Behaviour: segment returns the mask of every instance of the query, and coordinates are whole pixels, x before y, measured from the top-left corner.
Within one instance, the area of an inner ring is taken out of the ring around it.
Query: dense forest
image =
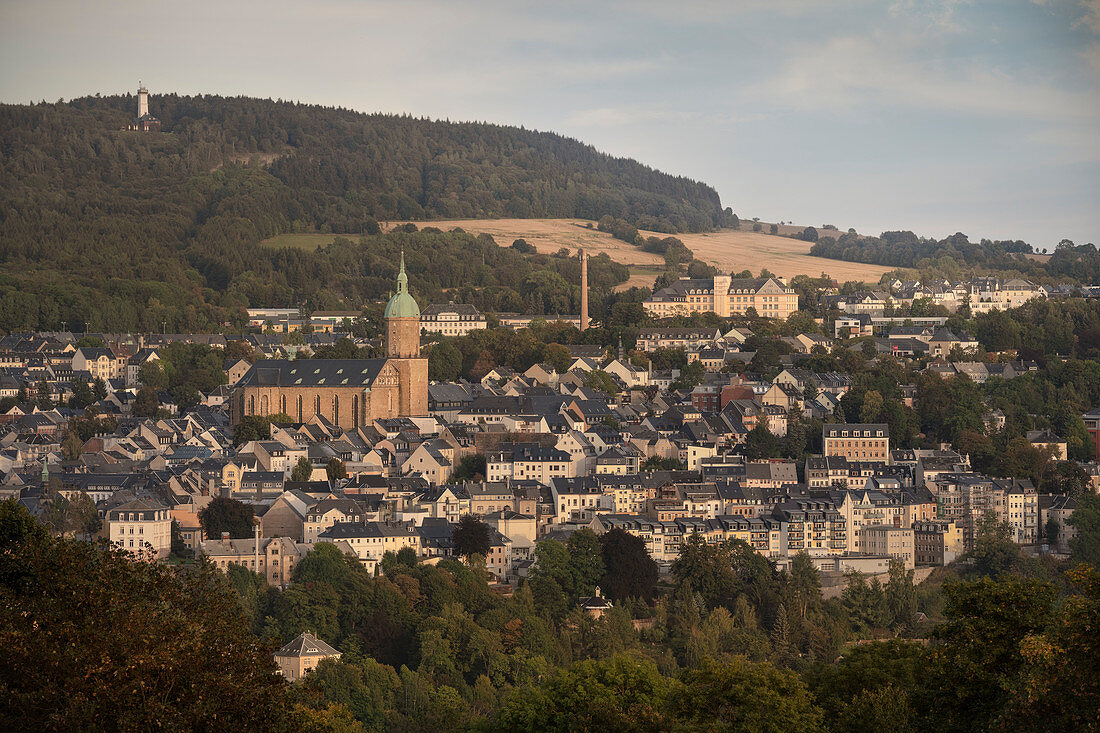
[[[125,132],[135,105],[133,96],[89,97],[53,104],[0,106],[0,328],[113,330],[167,328],[216,328],[238,321],[241,307],[294,304],[351,305],[385,294],[381,282],[392,279],[392,249],[359,237],[377,235],[379,221],[414,218],[545,217],[619,218],[640,227],[670,233],[711,229],[731,217],[711,187],[661,173],[631,160],[610,157],[576,141],[552,134],[487,124],[452,123],[256,99],[166,95],[153,97],[152,106],[164,133]],[[260,247],[258,242],[275,234],[313,231],[345,234],[360,245],[322,256]],[[436,242],[419,241],[423,246],[421,263],[411,263],[413,280],[443,276],[423,266]],[[496,285],[474,269],[458,270],[468,286]],[[488,269],[510,267],[516,260],[490,260],[471,252],[470,261]],[[375,251],[387,255],[380,271],[377,258],[360,258]],[[374,283],[349,284],[361,276]]]
[[[1046,262],[1029,258],[1035,251],[1024,241],[990,241],[970,242],[965,234],[957,233],[941,240],[922,238],[909,231],[887,231],[876,237],[859,235],[851,231],[837,236],[819,235],[809,254],[821,257],[917,270],[926,275],[950,278],[986,274],[1012,274],[1040,281],[1070,281],[1088,285],[1100,282],[1100,253],[1093,243],[1079,245],[1063,239]]]

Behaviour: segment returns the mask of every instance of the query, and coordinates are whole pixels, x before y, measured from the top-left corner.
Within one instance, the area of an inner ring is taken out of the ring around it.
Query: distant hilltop
[[[535,217],[620,218],[647,230],[669,233],[713,230],[734,215],[709,185],[654,170],[634,160],[612,157],[580,142],[555,134],[483,123],[453,123],[260,99],[156,94],[151,101],[143,84],[135,95],[84,97],[67,102],[0,106],[0,144],[12,154],[1,159],[0,234],[0,300],[7,299],[0,328],[57,328],[62,320],[76,322],[95,310],[106,328],[140,324],[143,309],[163,310],[150,318],[216,325],[227,321],[226,314],[256,302],[298,302],[323,285],[327,272],[297,281],[285,273],[287,253],[269,265],[261,262],[257,243],[273,235],[310,231],[354,235],[376,231],[378,221],[440,218]],[[159,129],[162,135],[130,134],[128,129]]]

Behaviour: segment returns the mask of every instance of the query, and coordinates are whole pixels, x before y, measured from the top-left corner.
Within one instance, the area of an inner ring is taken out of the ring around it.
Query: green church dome
[[[384,314],[386,318],[419,318],[420,311],[415,299],[408,293],[408,278],[405,271],[404,257],[402,252],[399,274],[397,280],[398,288],[396,293],[392,296],[387,305]]]

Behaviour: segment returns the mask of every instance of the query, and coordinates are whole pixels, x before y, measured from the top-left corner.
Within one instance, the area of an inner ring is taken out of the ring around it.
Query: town
[[[62,1],[0,8],[0,271],[0,731],[271,731],[275,733],[551,733],[1100,731],[1100,155],[1100,0],[997,2],[349,3],[79,3]]]
[[[421,563],[464,554],[452,534],[468,518],[485,527],[484,566],[502,587],[519,585],[537,561],[539,544],[585,529],[601,534],[617,528],[637,537],[665,576],[692,534],[713,545],[739,539],[781,569],[802,553],[834,583],[851,573],[886,578],[892,561],[925,573],[971,553],[985,521],[1003,524],[1025,553],[1067,553],[1076,498],[1045,477],[1077,474],[1084,491],[1100,492],[1100,407],[1076,416],[1088,438],[1074,443],[1050,427],[1025,431],[1023,449],[1039,463],[1042,474],[985,476],[970,453],[1006,426],[1005,413],[979,404],[964,446],[945,441],[919,447],[913,433],[894,435],[884,398],[909,411],[932,391],[959,379],[970,387],[1040,372],[1043,367],[1013,351],[990,355],[969,332],[951,333],[946,317],[900,314],[931,288],[897,281],[885,292],[823,293],[835,320],[798,335],[762,338],[745,327],[650,327],[638,329],[633,349],[568,344],[558,365],[538,361],[523,371],[494,366],[476,380],[430,381],[420,339],[463,336],[487,328],[488,318],[471,306],[448,303],[418,307],[401,260],[396,293],[385,306],[385,332],[374,339],[346,332],[359,313],[253,309],[247,334],[11,334],[0,340],[0,496],[16,499],[56,534],[107,539],[137,556],[242,566],[280,588],[292,583],[295,565],[322,543],[330,543],[374,572],[388,555],[411,550]],[[667,308],[729,316],[751,310],[783,320],[799,315],[796,292],[778,277],[747,281],[718,276],[708,281],[681,279],[644,304],[664,316]],[[975,293],[975,301],[1006,309],[1070,293],[987,279],[934,291]],[[895,383],[863,396],[861,414],[845,419],[845,397],[873,365],[918,374],[929,384]],[[182,406],[163,384],[165,370],[200,369],[200,362],[215,365],[204,389]],[[377,348],[380,359],[315,358],[341,343]],[[559,328],[589,328],[587,301],[580,315],[558,321]],[[533,321],[493,315],[495,328],[527,328]],[[860,340],[858,369],[840,355],[853,338]],[[672,354],[681,367],[654,369]]]

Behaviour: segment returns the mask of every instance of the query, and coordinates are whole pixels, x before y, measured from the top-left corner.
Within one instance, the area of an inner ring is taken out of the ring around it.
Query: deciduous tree
[[[219,540],[224,532],[228,532],[231,538],[245,538],[253,536],[253,525],[254,513],[252,507],[237,500],[224,497],[215,497],[197,514],[201,525],[207,537]]]
[[[452,543],[454,552],[457,556],[468,557],[475,554],[483,556],[487,555],[491,546],[491,527],[472,515],[468,514],[462,517],[454,528],[452,535]]]

